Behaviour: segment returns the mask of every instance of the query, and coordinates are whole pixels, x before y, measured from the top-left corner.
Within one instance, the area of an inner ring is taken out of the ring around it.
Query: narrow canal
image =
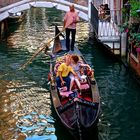
[[[59,28],[62,28],[62,18],[64,13],[55,9],[34,9],[27,11],[26,20],[19,25],[20,26],[14,25],[10,26],[10,30],[14,31],[9,35],[8,39],[0,44],[0,140],[24,140],[26,136],[26,140],[69,140],[73,139],[62,126],[60,122],[56,120],[56,116],[50,99],[50,95],[47,83],[47,74],[49,70],[49,58],[42,53],[34,60],[32,64],[28,65],[25,70],[15,71],[30,58],[43,41],[44,39],[48,39],[54,36],[54,25],[59,25]],[[140,136],[139,132],[140,128],[140,87],[134,80],[129,72],[120,64],[114,61],[100,50],[99,51],[98,44],[94,45],[88,38],[90,30],[87,23],[82,22],[78,24],[76,42],[88,62],[95,70],[95,76],[97,80],[100,92],[101,100],[101,113],[98,126],[99,134],[99,140],[139,140]]]

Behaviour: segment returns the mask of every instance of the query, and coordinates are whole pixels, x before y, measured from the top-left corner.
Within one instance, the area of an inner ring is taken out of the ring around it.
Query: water
[[[22,139],[30,140],[69,140],[74,138],[63,128],[62,124],[58,120],[52,105],[47,80],[47,74],[49,70],[49,59],[43,52],[35,58],[32,64],[28,65],[24,70],[16,71],[17,69],[29,59],[40,46],[44,39],[48,39],[54,36],[54,25],[59,25],[59,28],[62,29],[62,18],[64,14],[63,12],[53,9],[41,9],[33,8],[32,10],[28,10],[26,18],[24,22],[18,26],[10,26],[10,30],[15,32],[11,33],[6,41],[0,44],[0,140],[24,140]],[[77,34],[76,39],[79,46],[88,63],[95,69],[95,74],[99,87],[101,99],[101,113],[98,126],[99,134],[99,140],[139,140],[140,138],[139,132],[140,128],[140,87],[134,80],[131,75],[123,66],[106,55],[98,47],[98,45],[94,45],[91,41],[88,40],[89,28],[88,24],[83,22],[78,24]]]

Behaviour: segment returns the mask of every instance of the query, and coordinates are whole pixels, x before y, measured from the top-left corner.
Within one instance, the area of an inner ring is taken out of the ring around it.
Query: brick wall
[[[136,73],[140,76],[140,53],[139,51],[137,58],[135,59],[136,58],[131,55],[130,56],[130,65]]]

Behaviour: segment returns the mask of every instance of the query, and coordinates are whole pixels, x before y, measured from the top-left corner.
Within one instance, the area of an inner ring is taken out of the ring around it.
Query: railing
[[[88,1],[86,0],[82,1],[82,2],[79,0],[0,0],[0,13],[5,11],[6,10],[7,10],[13,7],[13,3],[14,4],[16,4],[14,6],[17,6],[25,3],[32,2],[51,2],[60,3],[61,4],[62,3],[64,5],[68,5],[66,6],[70,5],[71,2],[76,4],[82,7],[79,8],[83,7],[81,8],[85,10],[85,13],[88,9],[87,10],[88,5]],[[76,7],[77,9],[77,6]]]
[[[0,8],[5,7],[9,5],[13,4],[17,2],[23,1],[25,0],[0,0]],[[88,0],[81,0],[83,1],[79,0],[60,0],[60,2],[63,1],[71,2],[76,4],[84,6],[88,6]],[[40,1],[56,1],[54,0],[31,0],[35,2]]]
[[[122,17],[121,10],[110,10],[110,15],[106,15],[105,18],[101,19],[100,18],[99,25],[98,36],[101,37],[111,37],[109,36],[114,37],[120,36],[120,32],[119,25],[120,25],[122,21]]]
[[[122,10],[120,9],[113,9],[115,10],[110,10],[111,16],[112,21],[117,25],[119,26],[122,22]]]
[[[100,37],[116,37],[120,35],[120,31],[119,28],[113,21],[109,22],[107,21],[103,21],[105,22],[99,22],[99,26],[98,35]]]
[[[61,1],[65,1],[73,3],[84,6],[86,6],[87,8],[88,4],[88,0],[58,0]]]
[[[99,17],[98,10],[94,5],[94,3],[92,3],[91,6],[91,22],[93,26],[93,28],[96,33],[97,35],[98,33],[98,37],[116,37],[120,36],[120,32],[119,27],[120,24],[122,19],[121,10],[110,10],[111,15],[110,13],[110,15],[105,17],[104,19],[100,19],[99,21]],[[92,14],[93,13],[95,14]]]

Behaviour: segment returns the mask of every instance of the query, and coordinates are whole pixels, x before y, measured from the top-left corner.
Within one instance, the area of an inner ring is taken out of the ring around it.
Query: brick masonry
[[[130,65],[132,68],[140,78],[140,52],[138,52],[138,58],[137,56],[138,63],[130,54]]]

